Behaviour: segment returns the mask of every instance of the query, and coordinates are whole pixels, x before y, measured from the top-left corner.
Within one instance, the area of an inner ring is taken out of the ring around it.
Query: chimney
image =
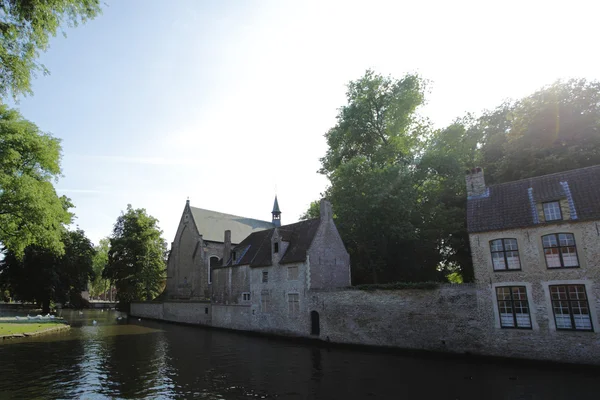
[[[226,264],[229,259],[231,255],[231,231],[229,230],[225,230],[224,233],[224,243],[223,260],[223,264],[221,265],[226,265]]]
[[[483,196],[486,192],[483,168],[477,167],[466,171],[466,178],[467,192],[468,198],[477,197]]]
[[[332,207],[331,203],[325,199],[321,199],[320,204],[320,219],[323,220],[331,220],[333,216]]]

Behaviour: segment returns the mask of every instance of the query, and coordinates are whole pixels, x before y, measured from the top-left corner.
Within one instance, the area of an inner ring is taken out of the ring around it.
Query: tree
[[[389,280],[417,280],[438,279],[435,268],[422,264],[417,256],[419,218],[415,215],[417,196],[414,168],[423,147],[428,127],[419,120],[415,111],[424,101],[425,82],[417,75],[408,75],[398,80],[380,75],[368,70],[363,77],[348,84],[347,104],[340,109],[337,118],[337,124],[326,133],[328,148],[326,155],[321,159],[322,165],[320,172],[328,177],[331,185],[325,194],[332,202],[336,216],[337,225],[351,255],[355,282]]]
[[[30,245],[37,245],[59,253],[64,251],[63,233],[65,225],[71,224],[72,214],[68,211],[72,206],[68,197],[58,197],[52,183],[61,175],[60,163],[61,151],[60,140],[40,131],[36,125],[24,119],[18,112],[0,104],[0,242],[18,257],[22,256],[25,248]]]
[[[589,82],[584,79],[573,79],[565,82],[558,81],[518,101],[503,104],[495,110],[484,113],[482,117],[468,128],[481,136],[481,163],[486,172],[486,183],[499,183],[600,164],[600,82],[595,81]]]
[[[9,288],[12,295],[24,301],[36,302],[42,306],[43,312],[49,312],[51,302],[71,303],[79,307],[82,303],[81,292],[86,290],[89,279],[93,279],[93,271],[92,264],[95,251],[92,244],[81,229],[74,231],[63,231],[62,236],[64,251],[62,255],[37,245],[31,245],[26,248],[22,258],[12,251],[4,249],[4,258],[0,263],[0,279],[3,285]]]
[[[309,207],[306,212],[301,215],[299,219],[301,220],[305,220],[309,219],[318,218],[320,217],[320,202],[319,200],[315,200],[310,203]]]
[[[46,51],[49,46],[49,37],[56,35],[57,31],[65,22],[70,26],[75,26],[95,17],[101,12],[99,0],[0,0],[0,96],[4,97],[11,92],[14,98],[21,94],[31,94],[31,80],[39,71],[45,74],[49,71],[37,61],[41,52]]]
[[[108,255],[110,247],[110,238],[103,238],[95,248],[96,252],[93,261],[94,279],[90,283],[90,296],[96,297],[107,292],[110,288],[110,281],[102,277],[103,270],[104,270],[108,263]]]
[[[162,237],[162,232],[159,228],[157,219],[147,214],[145,209],[133,209],[131,205],[127,205],[127,211],[120,215],[114,227],[110,242],[110,249],[108,255],[108,263],[103,272],[103,277],[115,283],[117,291],[117,299],[122,303],[126,304],[138,300],[151,300],[161,293],[166,279],[166,256],[167,246]]]

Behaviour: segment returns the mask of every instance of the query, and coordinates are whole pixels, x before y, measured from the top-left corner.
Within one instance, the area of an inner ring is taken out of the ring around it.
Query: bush
[[[376,284],[363,284],[352,287],[357,290],[371,291],[380,290],[401,290],[412,289],[431,290],[439,288],[440,284],[439,282],[392,282],[394,283]]]

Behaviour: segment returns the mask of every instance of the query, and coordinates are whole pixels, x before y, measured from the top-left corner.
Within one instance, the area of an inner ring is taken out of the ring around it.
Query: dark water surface
[[[283,340],[134,319],[117,321],[118,312],[101,312],[97,310],[83,313],[64,311],[64,317],[72,323],[71,331],[33,338],[0,342],[0,399],[114,399],[121,398],[278,399],[567,399],[600,399],[600,370],[575,368],[567,366],[518,365],[488,361],[432,357],[419,357],[349,349],[327,348]]]

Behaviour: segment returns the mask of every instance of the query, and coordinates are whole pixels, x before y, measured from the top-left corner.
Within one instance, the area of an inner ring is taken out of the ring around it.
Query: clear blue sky
[[[334,124],[337,110],[345,101],[345,83],[358,77],[368,68],[397,77],[414,71],[431,81],[427,104],[420,112],[440,127],[460,116],[498,105],[503,99],[521,97],[559,78],[580,77],[600,79],[600,61],[596,51],[598,6],[594,2],[508,1],[492,3],[477,1],[437,2],[362,1],[203,1],[108,0],[101,17],[68,32],[68,37],[57,36],[41,60],[52,72],[33,81],[34,96],[22,99],[18,106],[24,116],[63,140],[63,178],[56,184],[60,194],[68,195],[76,205],[77,223],[95,243],[110,233],[115,220],[128,203],[145,209],[159,219],[167,241],[171,243],[187,196],[194,206],[268,220],[276,187],[284,223],[293,223],[326,186],[326,179],[315,172],[326,149],[323,134]]]

